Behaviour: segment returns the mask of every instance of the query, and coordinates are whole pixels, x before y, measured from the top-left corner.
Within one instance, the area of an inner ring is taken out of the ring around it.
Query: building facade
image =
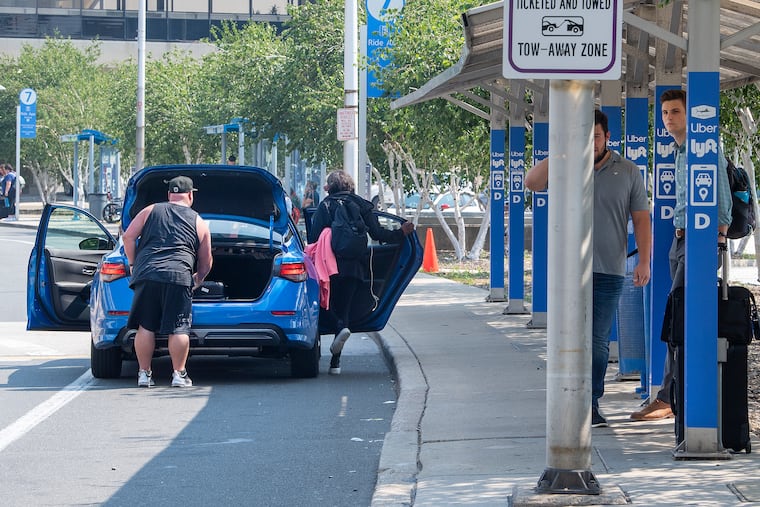
[[[65,38],[134,41],[137,35],[138,0],[0,0],[0,38],[41,38],[58,35]],[[278,24],[284,21],[288,5],[297,0],[147,0],[146,19],[146,41],[187,42],[209,37],[211,27],[221,25],[222,21],[228,20],[243,24],[251,20]]]

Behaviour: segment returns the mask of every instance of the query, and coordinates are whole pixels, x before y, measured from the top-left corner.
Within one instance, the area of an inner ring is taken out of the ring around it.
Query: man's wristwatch
[[[727,238],[727,235],[721,231],[719,231],[718,234],[719,237]]]

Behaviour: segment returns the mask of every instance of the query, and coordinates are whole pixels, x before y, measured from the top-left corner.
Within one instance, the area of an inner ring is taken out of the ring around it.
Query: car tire
[[[91,367],[92,375],[96,378],[101,378],[105,379],[114,378],[118,378],[121,376],[122,362],[122,351],[120,347],[114,347],[102,349],[96,349],[91,339]]]
[[[319,363],[321,355],[320,345],[321,341],[318,334],[313,347],[309,349],[293,349],[290,351],[291,367],[291,376],[294,378],[314,378],[318,376],[319,372]]]
[[[121,218],[121,208],[117,204],[113,203],[108,203],[103,209],[103,220],[108,223],[114,223],[118,222]]]

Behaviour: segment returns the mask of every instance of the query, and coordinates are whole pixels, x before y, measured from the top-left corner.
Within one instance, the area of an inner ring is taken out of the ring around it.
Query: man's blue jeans
[[[593,304],[592,327],[592,406],[598,407],[598,402],[604,393],[604,382],[609,356],[609,338],[622,289],[624,280],[623,276],[598,273],[593,273]]]

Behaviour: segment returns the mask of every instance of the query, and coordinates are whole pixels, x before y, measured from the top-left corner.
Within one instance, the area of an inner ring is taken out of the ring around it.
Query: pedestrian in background
[[[355,194],[355,185],[350,175],[343,171],[335,171],[328,175],[325,190],[328,195],[319,205],[314,215],[309,235],[309,243],[316,243],[323,229],[330,227],[334,220],[337,206],[343,205],[351,207],[364,223],[366,229],[372,238],[383,243],[400,243],[403,238],[414,231],[414,224],[408,221],[404,222],[399,230],[390,230],[382,227],[373,213],[374,205],[370,202]],[[350,315],[351,305],[355,298],[363,280],[367,276],[368,260],[366,254],[355,257],[344,257],[336,255],[338,273],[330,277],[330,297],[329,312],[333,318],[338,330],[330,349],[332,355],[329,374],[341,374],[340,359],[343,347],[350,334]]]
[[[11,221],[16,221],[16,175],[11,164],[6,162],[3,167],[3,172],[2,179],[0,179],[0,190],[5,201],[4,203],[8,209],[8,216],[2,220]]]
[[[651,225],[648,199],[643,179],[636,165],[608,148],[609,137],[608,118],[603,112],[596,109],[593,141],[594,163],[593,250],[592,365],[592,427],[604,427],[609,424],[599,409],[599,399],[604,395],[604,383],[609,357],[609,338],[626,274],[626,262],[628,250],[628,218],[632,218],[639,259],[633,271],[634,286],[641,287],[648,284],[650,277]],[[536,191],[544,190],[548,182],[549,159],[547,158],[528,171],[524,184],[530,189]]]
[[[168,346],[173,368],[171,386],[176,387],[189,387],[193,385],[185,367],[189,352],[189,335],[192,313],[192,289],[199,287],[212,268],[211,238],[208,225],[191,207],[194,200],[193,182],[189,177],[179,176],[169,180],[168,202],[149,205],[137,214],[123,235],[124,250],[131,269],[130,287],[135,289],[127,327],[137,330],[134,346],[139,365],[138,376],[138,387],[149,387],[153,385],[151,362],[155,348],[155,334],[168,335]],[[197,264],[197,272],[192,271]]]
[[[304,197],[302,203],[302,207],[305,209],[311,207],[316,207],[319,203],[319,194],[316,189],[316,184],[312,181],[307,181],[304,193]]]
[[[685,245],[687,176],[688,176],[686,139],[687,135],[686,92],[680,89],[670,89],[660,95],[662,120],[665,128],[673,138],[676,144],[675,159],[675,168],[676,204],[674,210],[673,221],[675,232],[669,252],[669,264],[672,283],[670,291],[684,286],[685,264]],[[669,345],[663,372],[663,383],[655,398],[642,409],[631,414],[630,419],[640,421],[648,421],[674,417],[671,407],[671,388],[675,366],[674,350]],[[717,190],[718,202],[718,244],[726,245],[726,234],[731,221],[732,202],[726,167],[727,163],[722,151],[718,146]]]

